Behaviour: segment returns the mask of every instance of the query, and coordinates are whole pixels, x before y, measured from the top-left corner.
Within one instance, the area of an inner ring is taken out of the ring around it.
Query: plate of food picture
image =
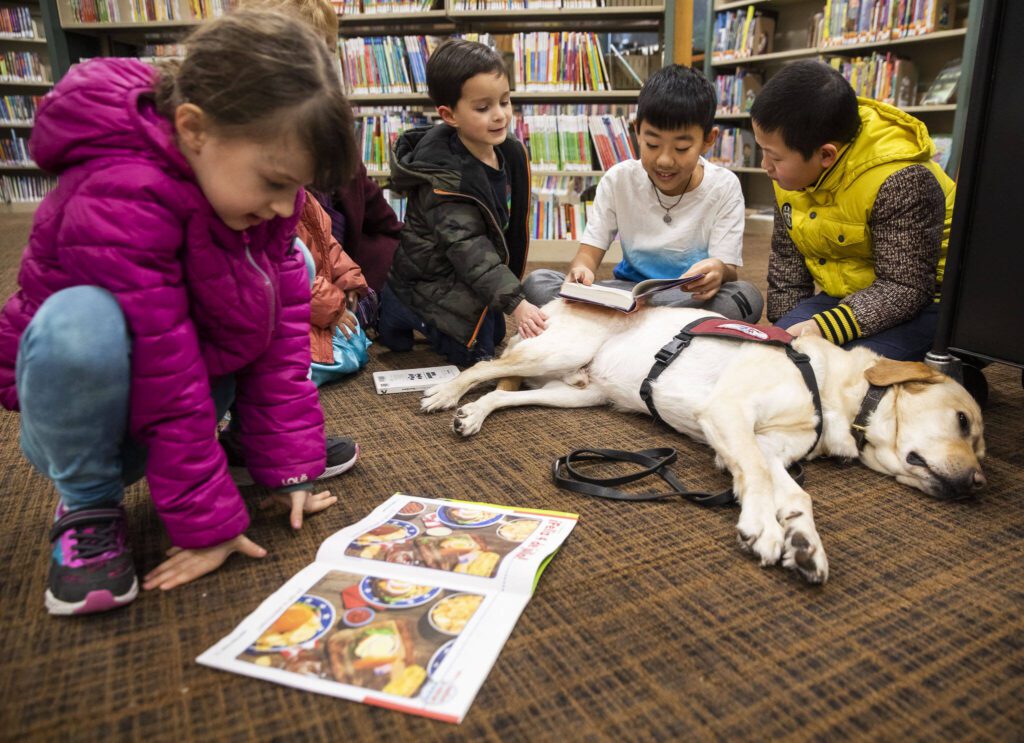
[[[438,508],[437,517],[442,523],[450,527],[463,528],[479,528],[491,525],[501,520],[504,514],[499,512],[472,507],[443,506]]]
[[[427,665],[427,672],[428,676],[432,677],[436,674],[442,663],[451,649],[455,642],[454,638],[443,643],[432,655]]]
[[[329,631],[333,625],[336,615],[336,611],[333,605],[323,598],[312,595],[303,595],[282,613],[260,636],[249,648],[252,651],[264,653],[278,652],[302,644],[317,640]]]
[[[395,513],[396,518],[405,520],[414,518],[421,515],[426,509],[426,504],[419,501],[412,500],[407,502],[404,506]]]
[[[392,519],[362,534],[354,540],[354,544],[361,546],[397,542],[412,538],[419,534],[419,528],[411,523],[395,519]]]
[[[497,529],[496,532],[499,537],[507,541],[519,543],[524,541],[536,530],[541,521],[534,519],[518,518],[504,521]]]
[[[467,623],[480,606],[484,598],[482,595],[466,593],[457,593],[447,596],[435,604],[428,613],[429,624],[437,631],[450,636],[456,636],[461,633]]]
[[[359,583],[359,591],[364,600],[373,607],[384,609],[404,609],[422,605],[432,600],[443,590],[439,587],[419,585],[405,581],[367,576]]]

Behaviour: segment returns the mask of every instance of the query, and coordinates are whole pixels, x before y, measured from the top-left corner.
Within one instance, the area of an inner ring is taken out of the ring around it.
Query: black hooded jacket
[[[399,299],[429,324],[471,348],[476,342],[476,334],[488,308],[510,314],[524,297],[521,281],[529,249],[530,171],[524,146],[510,135],[499,147],[513,192],[507,233],[499,225],[499,209],[483,163],[456,144],[457,130],[445,124],[408,130],[397,141],[391,157],[391,188],[409,196],[404,225],[387,282]]]

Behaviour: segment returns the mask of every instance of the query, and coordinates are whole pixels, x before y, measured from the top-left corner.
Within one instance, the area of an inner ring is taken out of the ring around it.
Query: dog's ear
[[[945,375],[920,362],[902,362],[882,358],[865,371],[865,377],[873,385],[885,387],[897,384],[912,382],[935,383],[943,382]]]

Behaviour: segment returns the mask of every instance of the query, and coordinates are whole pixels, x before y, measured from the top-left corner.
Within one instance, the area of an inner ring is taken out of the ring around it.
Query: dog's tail
[[[511,377],[505,377],[500,379],[497,383],[496,389],[502,391],[517,391],[521,388],[522,382],[522,377],[515,376]]]

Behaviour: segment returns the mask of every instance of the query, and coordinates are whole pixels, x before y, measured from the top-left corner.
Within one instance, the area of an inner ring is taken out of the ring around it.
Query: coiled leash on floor
[[[586,495],[626,501],[658,500],[678,496],[699,505],[709,506],[730,505],[738,500],[731,488],[715,493],[688,491],[667,466],[679,458],[675,448],[663,447],[634,452],[614,449],[579,449],[553,461],[552,476],[556,486]],[[782,346],[799,371],[811,394],[817,419],[815,440],[808,452],[813,450],[821,436],[823,424],[820,396],[809,358],[792,347],[793,336],[778,328],[762,328],[719,317],[703,317],[687,325],[655,354],[655,362],[641,385],[640,395],[656,421],[662,421],[654,405],[651,384],[689,345],[695,336],[710,336]],[[584,475],[578,468],[579,463],[624,462],[641,466],[642,470],[622,476],[600,478]],[[673,490],[665,492],[627,493],[614,488],[652,475],[660,476]],[[791,464],[787,471],[799,485],[804,485],[804,470],[798,461]]]

